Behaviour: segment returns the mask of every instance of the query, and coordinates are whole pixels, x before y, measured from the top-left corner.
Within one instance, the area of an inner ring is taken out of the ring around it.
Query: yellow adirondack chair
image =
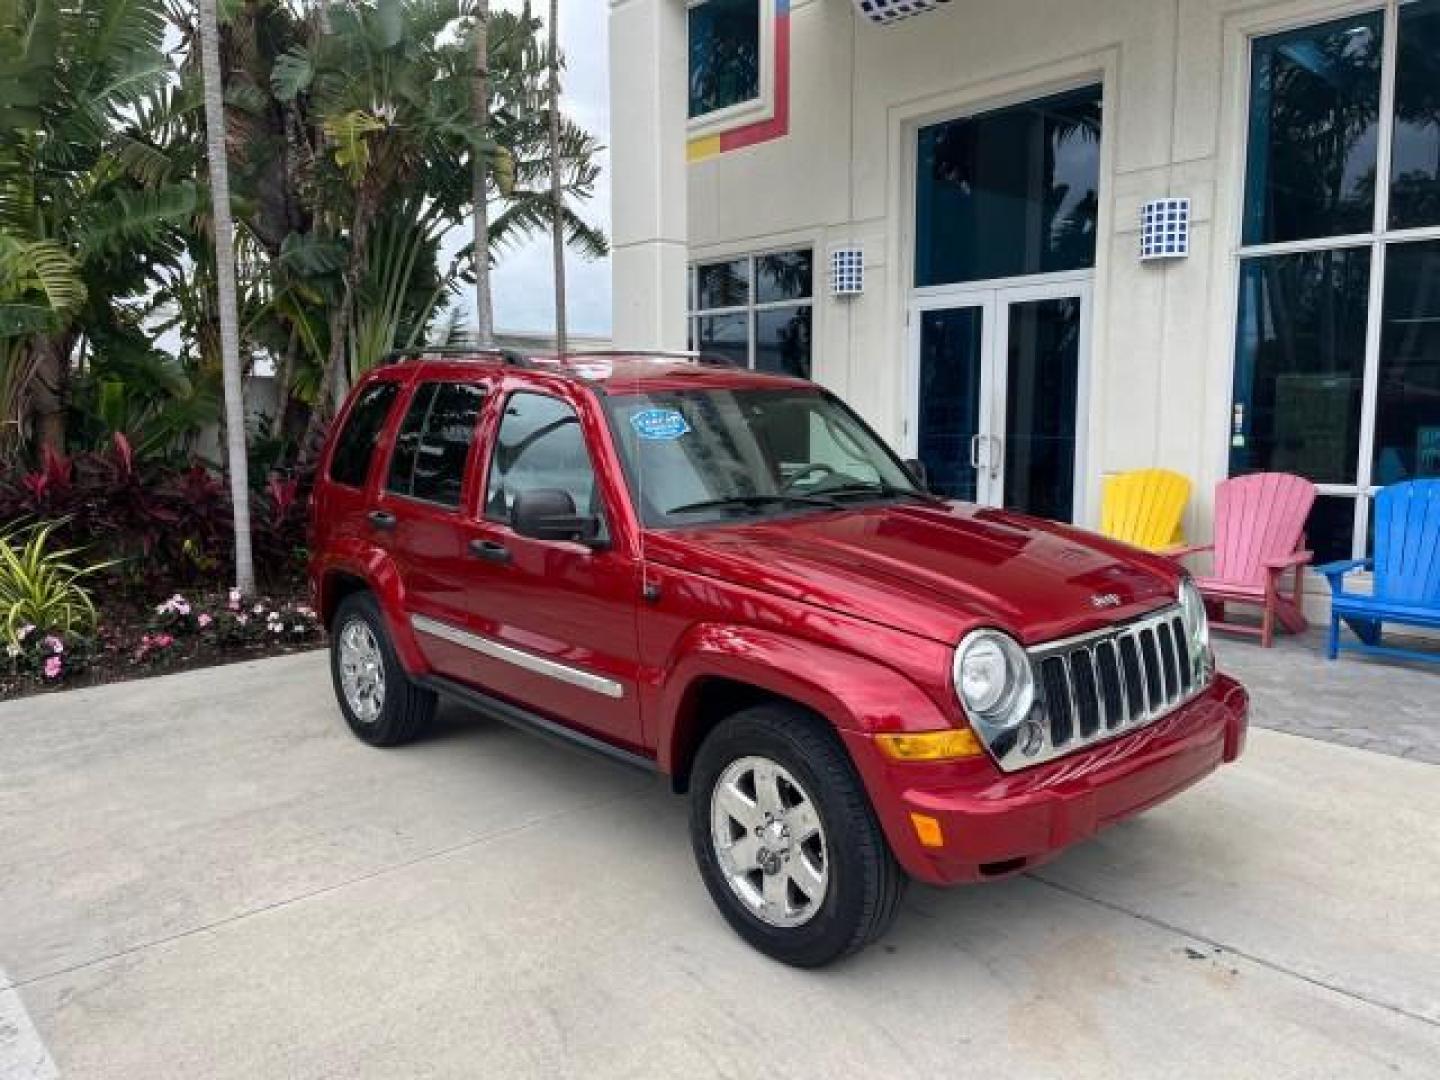
[[[1162,551],[1185,544],[1182,520],[1191,489],[1190,481],[1182,475],[1163,469],[1143,469],[1106,477],[1104,482],[1101,532],[1107,536],[1150,551]]]

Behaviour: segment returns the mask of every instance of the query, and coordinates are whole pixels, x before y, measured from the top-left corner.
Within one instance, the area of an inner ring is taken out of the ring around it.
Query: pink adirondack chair
[[[1276,620],[1293,634],[1307,629],[1301,601],[1303,567],[1311,562],[1314,554],[1305,548],[1304,527],[1318,494],[1313,483],[1300,477],[1278,473],[1263,473],[1231,478],[1216,487],[1214,543],[1179,549],[1171,554],[1177,558],[1209,550],[1214,552],[1212,573],[1194,578],[1210,609],[1213,627],[1229,631],[1259,636],[1264,647],[1272,645]],[[1258,606],[1264,611],[1260,627],[1225,623],[1225,607],[1232,603]],[[1293,572],[1293,586],[1288,594],[1282,591],[1282,579],[1287,571]]]

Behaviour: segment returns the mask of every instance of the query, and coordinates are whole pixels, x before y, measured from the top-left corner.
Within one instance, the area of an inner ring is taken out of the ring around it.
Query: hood
[[[754,524],[733,523],[646,534],[646,558],[684,569],[951,644],[978,625],[998,625],[1028,645],[1095,630],[1154,609],[1175,598],[1180,572],[1170,563],[1092,534],[1011,512],[956,503],[928,505],[905,503],[791,517]]]

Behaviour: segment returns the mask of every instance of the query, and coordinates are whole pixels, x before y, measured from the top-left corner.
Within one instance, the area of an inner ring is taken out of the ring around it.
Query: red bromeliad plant
[[[181,468],[137,458],[127,437],[118,433],[104,450],[67,456],[47,449],[37,470],[0,480],[0,523],[29,519],[51,521],[65,519],[57,534],[66,546],[83,547],[93,561],[119,560],[109,577],[127,596],[142,598],[176,585],[221,584],[232,560],[233,539],[229,497],[221,475],[200,464]],[[299,482],[275,477],[257,497],[253,534],[261,578],[269,587],[285,590],[299,582],[304,562],[304,511]]]

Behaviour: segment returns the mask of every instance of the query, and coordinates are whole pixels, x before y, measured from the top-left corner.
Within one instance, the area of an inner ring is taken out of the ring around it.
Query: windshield
[[[605,399],[633,498],[644,525],[654,528],[769,517],[800,511],[841,508],[880,499],[926,498],[894,455],[846,406],[818,389],[767,389],[658,391],[610,396]]]

